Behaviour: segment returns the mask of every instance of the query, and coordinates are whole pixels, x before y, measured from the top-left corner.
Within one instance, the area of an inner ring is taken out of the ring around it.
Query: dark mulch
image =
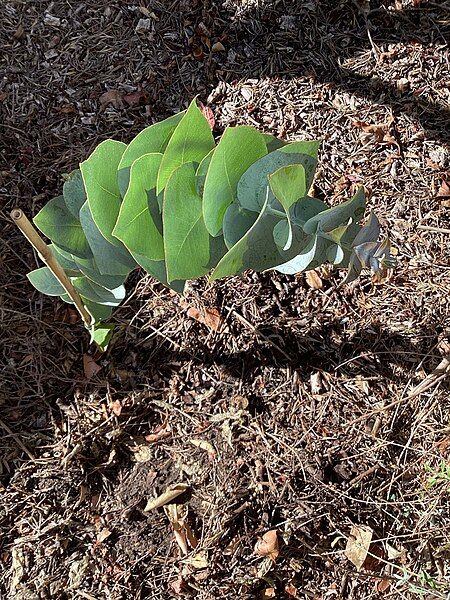
[[[0,70],[2,235],[1,250],[0,511],[0,597],[24,599],[245,598],[446,598],[450,591],[449,386],[445,378],[411,400],[407,395],[440,361],[449,332],[450,256],[450,211],[448,199],[438,196],[443,179],[449,181],[449,58],[450,6],[448,2],[243,0],[156,2],[10,0],[2,4]],[[342,274],[321,269],[322,289],[311,289],[304,277],[250,274],[208,286],[202,281],[191,284],[184,303],[138,272],[129,281],[130,297],[114,316],[119,328],[108,354],[96,359],[103,369],[88,383],[83,372],[83,354],[89,352],[87,334],[66,307],[34,293],[24,276],[37,261],[9,220],[7,211],[19,204],[30,216],[61,189],[61,178],[106,137],[128,141],[146,125],[182,109],[195,94],[215,111],[217,135],[228,124],[247,123],[289,139],[321,137],[324,141],[316,192],[332,203],[350,195],[358,183],[367,186],[371,203],[398,250],[399,268],[387,282],[375,286],[366,275],[353,285],[341,286]],[[183,559],[163,508],[144,513],[145,502],[179,481],[190,486],[180,499],[199,546]],[[372,559],[358,573],[343,553],[352,525],[365,525],[373,529]],[[216,334],[188,316],[186,307],[216,307],[226,320],[226,330]],[[254,554],[257,538],[273,528],[279,533],[280,553],[275,562]],[[145,438],[159,431],[166,434],[157,442]],[[367,124],[386,126],[368,132]]]

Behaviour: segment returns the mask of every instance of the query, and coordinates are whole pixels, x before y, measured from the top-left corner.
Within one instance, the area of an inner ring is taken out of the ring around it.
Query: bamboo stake
[[[25,237],[38,253],[44,263],[58,280],[67,293],[73,301],[85,324],[89,329],[92,319],[91,315],[87,311],[84,306],[80,296],[53,254],[21,209],[16,208],[10,212],[10,216]]]

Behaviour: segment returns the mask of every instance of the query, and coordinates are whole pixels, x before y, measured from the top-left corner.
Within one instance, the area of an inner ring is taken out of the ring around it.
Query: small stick
[[[433,232],[440,233],[450,234],[450,229],[431,226],[422,225],[418,225],[416,229]]]
[[[89,329],[92,318],[85,308],[80,296],[74,287],[66,274],[51,251],[21,209],[16,208],[11,211],[10,216],[18,228],[38,253],[44,263],[58,280],[67,293],[73,301],[85,324]]]

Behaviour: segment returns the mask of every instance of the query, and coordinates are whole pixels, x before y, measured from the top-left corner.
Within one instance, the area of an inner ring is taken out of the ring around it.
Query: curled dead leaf
[[[372,529],[369,527],[361,525],[356,525],[351,528],[350,534],[345,548],[344,555],[356,566],[357,570],[360,570],[364,563],[367,557],[372,539],[373,533]]]
[[[198,540],[187,521],[188,509],[186,505],[176,504],[169,504],[164,506],[164,510],[172,526],[175,540],[180,548],[181,552],[185,555],[189,553],[189,547],[194,548],[198,545]]]
[[[170,503],[176,498],[185,492],[190,487],[186,484],[182,483],[179,483],[174,485],[167,489],[164,493],[160,494],[157,498],[149,500],[145,508],[144,507],[144,512],[147,512],[156,508],[162,507],[166,504]]]
[[[113,89],[102,94],[99,99],[101,110],[104,110],[108,105],[112,105],[115,109],[120,109],[124,108],[123,95],[119,90]]]
[[[180,302],[182,307],[187,309],[187,315],[192,318],[205,325],[212,330],[218,332],[224,329],[224,321],[218,310],[215,308],[204,307],[200,309],[201,310],[191,306],[185,301]]]
[[[266,556],[270,558],[274,563],[279,554],[279,545],[277,533],[277,530],[268,530],[257,542],[254,550],[257,555],[265,557]]]
[[[122,409],[122,405],[119,399],[117,399],[112,401],[111,400],[110,406],[112,413],[117,416],[120,416]]]
[[[98,544],[100,544],[105,540],[111,535],[112,531],[105,527],[99,531],[97,535],[96,542]]]
[[[213,130],[215,126],[215,117],[213,112],[211,108],[202,104],[203,103],[199,102],[199,107],[202,113],[207,120],[210,126],[211,130]]]
[[[446,198],[450,197],[450,186],[449,182],[444,179],[441,182],[441,183],[440,187],[437,193],[437,197],[440,198]]]
[[[167,423],[163,423],[155,428],[154,431],[146,435],[145,438],[146,442],[155,443],[164,439],[171,437],[172,433],[171,426]]]
[[[384,593],[388,591],[391,585],[391,580],[386,578],[377,581],[375,585],[375,590],[380,593]]]
[[[391,135],[390,130],[393,122],[393,118],[387,122],[376,124],[372,124],[362,121],[354,121],[353,124],[356,127],[360,129],[364,132],[374,135],[378,143],[379,142],[383,142],[391,144],[396,146],[400,150],[399,144],[395,138]]]
[[[125,101],[128,106],[133,107],[141,105],[146,104],[148,100],[148,94],[142,90],[138,90],[123,96],[123,100]]]
[[[191,439],[190,441],[193,445],[206,451],[210,460],[214,460],[216,457],[216,451],[212,445],[208,442],[206,440],[196,439]]]
[[[213,53],[214,52],[225,52],[225,48],[223,44],[221,42],[217,42],[213,44],[211,49]]]
[[[297,588],[292,583],[288,583],[285,587],[285,592],[290,596],[294,598],[297,598]]]
[[[310,287],[315,290],[320,289],[322,289],[323,285],[322,279],[320,277],[316,271],[312,270],[306,272],[306,281],[309,286]]]
[[[87,354],[83,354],[83,365],[85,377],[89,380],[93,377],[100,371],[102,367],[96,363],[92,357]]]

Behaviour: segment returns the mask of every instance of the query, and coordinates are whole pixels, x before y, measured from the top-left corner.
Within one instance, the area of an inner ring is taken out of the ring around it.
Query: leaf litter
[[[0,171],[5,213],[18,203],[30,214],[61,188],[56,172],[69,172],[103,138],[127,141],[145,126],[179,111],[195,94],[214,111],[216,134],[228,125],[249,124],[290,139],[324,139],[316,192],[332,203],[352,194],[355,185],[366,185],[383,226],[399,249],[399,267],[393,277],[375,289],[368,278],[341,288],[338,272],[325,279],[319,294],[304,281],[270,274],[245,275],[209,287],[198,281],[186,297],[191,307],[216,307],[226,317],[229,335],[211,335],[211,328],[182,313],[172,295],[136,272],[137,291],[116,314],[121,330],[100,378],[82,379],[82,354],[87,342],[78,323],[65,322],[60,311],[25,287],[24,273],[34,260],[6,218],[1,244],[3,358],[0,391],[2,442],[2,483],[0,595],[9,596],[13,547],[18,547],[24,556],[20,593],[31,596],[37,588],[50,597],[63,596],[71,563],[84,557],[96,541],[93,514],[106,514],[113,534],[103,541],[84,576],[78,594],[98,598],[106,587],[119,599],[140,593],[163,600],[172,594],[171,582],[191,595],[256,598],[262,589],[282,589],[287,581],[316,595],[369,598],[380,575],[342,560],[345,540],[330,548],[333,531],[350,531],[353,514],[406,554],[386,559],[412,573],[407,581],[394,570],[392,590],[406,598],[444,598],[448,593],[448,495],[423,487],[425,462],[438,473],[442,457],[437,444],[447,436],[448,392],[444,379],[405,403],[406,392],[440,364],[439,345],[448,333],[448,235],[416,226],[450,228],[449,213],[435,193],[448,175],[448,75],[443,43],[449,36],[448,14],[440,3],[402,1],[402,12],[374,6],[362,15],[356,2],[346,10],[334,3],[178,2],[169,10],[154,2],[148,15],[132,3],[101,2],[80,12],[57,0],[48,19],[37,3],[8,2],[3,12],[1,31],[7,75],[0,85],[3,130],[1,154],[9,168]],[[182,560],[162,508],[141,514],[147,498],[187,480],[195,493],[189,501],[189,519],[202,533],[201,545]],[[256,532],[276,529],[281,521],[292,530],[287,551],[273,560],[253,554]],[[99,96],[112,89],[128,95],[142,89],[149,94],[136,105],[100,110]],[[396,126],[387,132],[401,141],[403,156],[387,141],[351,125],[354,120],[371,125],[388,123],[394,113]],[[195,580],[190,564],[179,578],[175,565],[202,551],[202,543],[209,548],[205,580]],[[172,434],[156,443],[146,442],[144,436],[166,421]],[[188,440],[200,438],[199,429],[218,452],[220,462]],[[126,442],[132,438],[145,448],[145,462],[135,462]],[[110,394],[124,404],[119,417],[108,410]],[[320,371],[323,390],[313,395],[310,375]],[[134,32],[142,15],[151,20],[138,35]],[[13,38],[21,22],[26,37]],[[226,51],[211,52],[219,39]],[[54,48],[59,55],[48,59],[44,54]],[[369,393],[361,391],[361,380],[369,383]],[[233,397],[246,398],[236,409]],[[376,47],[369,45],[367,24]],[[40,520],[43,507],[50,522]],[[61,463],[75,449],[70,462]]]

